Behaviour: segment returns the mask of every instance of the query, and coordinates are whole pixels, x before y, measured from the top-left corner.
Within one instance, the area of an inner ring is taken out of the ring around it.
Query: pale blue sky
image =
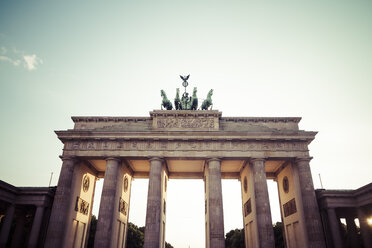
[[[11,1],[1,0],[0,5],[0,153],[2,160],[0,167],[0,179],[19,186],[48,186],[50,171],[55,173],[52,184],[56,184],[61,162],[58,157],[62,151],[62,145],[53,131],[73,128],[70,116],[81,115],[148,116],[148,111],[160,108],[160,89],[164,89],[170,98],[174,97],[176,87],[182,86],[178,74],[190,74],[190,87],[198,87],[199,97],[204,99],[210,87],[214,89],[214,108],[223,112],[223,116],[301,116],[300,129],[320,132],[309,148],[314,159],[311,163],[315,187],[320,187],[318,176],[320,172],[325,188],[357,188],[372,181],[371,153],[372,99],[372,1],[323,1],[120,1],[115,2],[75,1]],[[171,217],[173,212],[193,201],[190,196],[182,206],[176,194],[169,192],[168,207],[167,240],[179,247],[204,247],[203,213],[198,213],[185,209],[185,213],[194,213],[178,219]],[[225,181],[224,191],[234,192],[234,200],[224,193],[225,213],[225,231],[241,226],[240,188],[237,181]],[[139,225],[144,225],[145,196],[132,202],[131,221]],[[202,182],[188,184],[172,181],[175,191],[202,193]],[[147,195],[147,181],[136,180],[132,189]],[[202,211],[204,202],[196,202],[195,211]],[[276,195],[274,183],[270,194]],[[236,205],[227,207],[231,202]]]

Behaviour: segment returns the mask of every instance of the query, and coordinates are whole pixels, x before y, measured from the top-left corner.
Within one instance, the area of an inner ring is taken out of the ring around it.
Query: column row
[[[29,238],[27,243],[27,247],[33,248],[38,246],[38,240],[42,222],[44,214],[44,205],[39,205],[41,206],[36,206],[36,208],[33,219]],[[14,204],[10,204],[7,209],[0,232],[0,247],[7,247],[7,243],[9,238],[10,231],[13,221],[15,215],[16,205]],[[22,238],[25,227],[25,218],[26,213],[20,210],[18,216],[16,216],[16,221],[15,228],[11,242],[11,247],[20,247],[22,244]]]
[[[294,163],[281,171],[277,177],[281,205],[281,209],[288,247],[295,247],[299,245],[303,247],[324,247],[324,239],[309,166],[309,159],[297,159]],[[88,193],[83,193],[85,182],[82,178],[86,170],[79,167],[74,158],[63,158],[63,163],[53,206],[45,247],[66,247],[84,244],[91,214],[91,207],[93,200],[93,190]],[[119,158],[107,158],[95,242],[95,247],[125,247],[129,211],[130,191],[132,176],[129,170]],[[242,189],[242,197],[243,213],[246,247],[275,247],[264,158],[251,158],[241,171],[240,178]],[[166,201],[166,195],[168,176],[167,166],[162,158],[151,158],[150,164],[144,248],[165,247]],[[204,171],[205,191],[205,215],[206,247],[221,248],[225,247],[222,191],[221,178],[221,160],[217,158],[206,160]],[[76,213],[76,207],[80,201],[85,204],[87,215],[80,218]]]

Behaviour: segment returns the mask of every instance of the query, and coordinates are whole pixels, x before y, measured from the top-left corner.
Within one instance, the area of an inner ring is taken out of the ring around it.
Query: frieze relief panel
[[[292,142],[280,141],[232,141],[234,140],[226,141],[196,141],[188,140],[190,141],[164,140],[138,140],[116,141],[109,140],[111,141],[73,141],[65,143],[65,150],[98,151],[102,151],[109,150],[113,151],[117,150],[130,151],[308,151],[307,143],[296,141]]]
[[[214,118],[204,117],[206,118],[157,118],[156,121],[156,128],[168,128],[166,129],[173,128],[187,128],[214,129],[215,125],[215,123]]]

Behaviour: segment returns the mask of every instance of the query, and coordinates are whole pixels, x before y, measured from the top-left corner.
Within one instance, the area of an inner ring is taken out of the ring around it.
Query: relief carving
[[[188,118],[158,118],[156,124],[158,129],[159,128],[214,128],[214,119],[212,118],[192,118],[194,119]]]
[[[88,215],[89,209],[89,203],[84,200],[78,196],[76,200],[75,208],[75,212],[76,211],[85,215]]]
[[[120,197],[119,204],[119,212],[123,214],[125,215],[123,216],[127,216],[127,214],[128,204]]]

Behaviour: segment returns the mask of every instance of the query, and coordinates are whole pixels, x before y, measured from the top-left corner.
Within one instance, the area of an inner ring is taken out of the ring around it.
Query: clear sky
[[[51,184],[56,185],[61,163],[58,157],[62,151],[62,145],[53,131],[72,128],[71,115],[134,116],[149,116],[148,111],[160,108],[160,89],[164,89],[170,98],[174,97],[176,87],[182,86],[178,74],[190,74],[190,87],[198,87],[198,96],[204,99],[209,89],[214,88],[214,109],[222,110],[223,116],[299,116],[303,118],[300,124],[301,129],[319,132],[309,149],[314,158],[311,163],[315,188],[321,187],[317,174],[321,174],[325,188],[356,188],[372,182],[371,148],[372,144],[372,97],[372,1],[325,0],[301,1],[119,1],[13,1],[1,0],[0,5],[0,179],[18,186],[48,186],[50,173],[55,173]],[[204,247],[203,192],[202,181],[174,181],[169,182],[168,205],[167,240],[177,247]],[[239,182],[227,180],[223,182],[225,212],[225,231],[242,227]],[[133,184],[133,195],[130,221],[144,226],[147,180],[136,180]],[[274,221],[279,220],[277,204],[272,207]],[[277,195],[275,184],[270,184],[270,195]],[[176,214],[179,209],[183,214]]]

